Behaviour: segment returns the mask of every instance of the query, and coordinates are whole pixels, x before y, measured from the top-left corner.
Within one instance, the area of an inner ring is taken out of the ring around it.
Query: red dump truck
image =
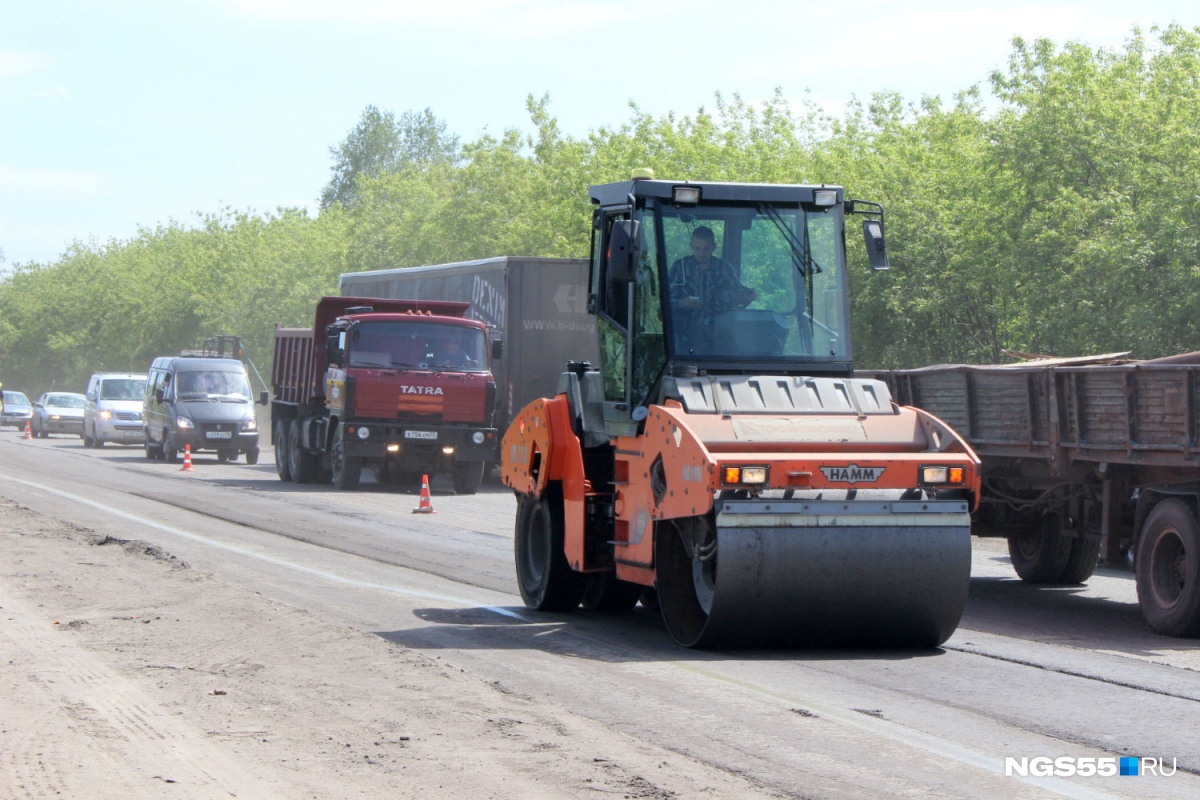
[[[1200,352],[1149,361],[1129,361],[1121,354],[1075,359],[1048,359],[1008,365],[943,365],[876,375],[887,380],[897,401],[931,412],[966,438],[982,460],[982,505],[973,522],[974,535],[1006,537],[1014,570],[1026,582],[1079,584],[1089,579],[1098,560],[1122,564],[1132,554],[1139,604],[1149,626],[1158,633],[1182,638],[1200,635]]]
[[[338,489],[356,489],[363,467],[370,467],[378,481],[399,481],[423,474],[451,473],[456,493],[473,494],[480,488],[486,462],[495,453],[497,434],[494,424],[496,386],[489,364],[499,353],[500,341],[491,342],[486,324],[464,317],[470,304],[463,302],[344,297],[323,297],[317,305],[312,328],[275,328],[271,421],[277,473],[282,480],[303,483],[332,481]]]

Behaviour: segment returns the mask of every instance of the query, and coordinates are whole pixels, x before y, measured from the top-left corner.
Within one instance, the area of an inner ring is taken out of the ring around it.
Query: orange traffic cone
[[[28,419],[25,425],[23,439],[32,439],[31,427]]]
[[[431,514],[436,513],[431,504],[428,475],[423,473],[422,480],[422,487],[420,497],[419,506],[413,509],[413,513],[420,513]]]
[[[192,463],[189,444],[185,444],[185,451],[183,463],[180,471],[194,471]]]

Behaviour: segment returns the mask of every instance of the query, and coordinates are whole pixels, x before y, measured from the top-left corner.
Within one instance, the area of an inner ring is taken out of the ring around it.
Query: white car
[[[54,392],[46,392],[34,404],[30,423],[32,435],[36,438],[47,438],[53,433],[79,436],[82,432],[85,400],[84,395],[76,393]]]

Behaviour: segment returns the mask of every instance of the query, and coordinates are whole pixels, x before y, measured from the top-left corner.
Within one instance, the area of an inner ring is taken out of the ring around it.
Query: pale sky
[[[897,91],[911,101],[933,94],[947,100],[976,83],[986,92],[990,71],[1006,67],[1013,36],[1120,49],[1135,27],[1200,26],[1198,0],[1080,0],[1076,2],[889,0],[855,4],[798,0],[592,0],[336,0],[0,0],[0,246],[3,272],[20,263],[57,261],[73,240],[100,245],[173,220],[189,225],[224,208],[263,214],[282,206],[315,208],[332,166],[329,148],[343,141],[369,104],[398,115],[428,108],[465,142],[513,127],[530,132],[524,98],[547,94],[562,131],[575,136],[628,121],[630,101],[648,114],[692,115],[719,93],[753,102],[771,96],[777,86],[798,111],[806,94],[835,114],[854,96],[866,101],[874,91]]]

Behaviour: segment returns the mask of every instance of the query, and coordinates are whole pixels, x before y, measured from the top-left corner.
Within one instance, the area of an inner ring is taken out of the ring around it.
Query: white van
[[[85,447],[101,447],[107,442],[136,445],[144,443],[144,432],[142,412],[147,375],[134,373],[96,373],[91,376],[87,387],[82,436]]]

